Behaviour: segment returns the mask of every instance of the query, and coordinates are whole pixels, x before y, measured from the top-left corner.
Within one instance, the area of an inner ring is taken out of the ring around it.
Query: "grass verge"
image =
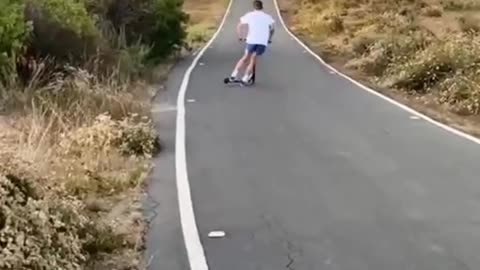
[[[221,20],[230,0],[184,0],[184,11],[189,14],[190,18],[187,28],[187,41],[189,48],[194,50],[199,48],[208,41],[216,30]]]

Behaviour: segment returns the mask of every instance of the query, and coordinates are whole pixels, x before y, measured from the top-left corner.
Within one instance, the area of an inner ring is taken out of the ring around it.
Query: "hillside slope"
[[[479,134],[480,112],[480,61],[480,0],[404,0],[400,1],[382,0],[357,1],[353,0],[304,0],[299,3],[288,0],[279,0],[280,8],[291,30],[305,41],[324,58],[342,71],[376,89],[438,119],[477,135]]]

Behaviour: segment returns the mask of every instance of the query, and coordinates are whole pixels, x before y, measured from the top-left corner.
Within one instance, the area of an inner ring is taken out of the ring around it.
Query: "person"
[[[237,34],[240,40],[243,40],[245,27],[247,27],[246,46],[244,55],[239,59],[230,77],[231,80],[236,79],[241,69],[245,66],[246,67],[242,81],[247,84],[253,74],[253,70],[256,63],[256,58],[264,53],[268,44],[270,43],[274,33],[274,19],[268,14],[263,11],[263,3],[259,0],[254,0],[253,3],[254,10],[247,13],[239,19],[240,21],[237,26]]]

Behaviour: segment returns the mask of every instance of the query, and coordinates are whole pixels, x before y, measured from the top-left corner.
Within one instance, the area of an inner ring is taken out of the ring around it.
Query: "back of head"
[[[262,1],[258,0],[254,0],[253,3],[254,9],[257,10],[261,10],[263,9],[263,5]]]

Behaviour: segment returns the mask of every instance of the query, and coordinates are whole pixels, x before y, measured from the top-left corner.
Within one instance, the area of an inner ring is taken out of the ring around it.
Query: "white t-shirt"
[[[240,20],[242,24],[248,24],[248,34],[246,40],[247,44],[259,44],[267,46],[269,38],[270,32],[270,26],[273,26],[274,22],[275,22],[273,18],[268,14],[264,12],[259,10],[249,12],[241,17]]]

